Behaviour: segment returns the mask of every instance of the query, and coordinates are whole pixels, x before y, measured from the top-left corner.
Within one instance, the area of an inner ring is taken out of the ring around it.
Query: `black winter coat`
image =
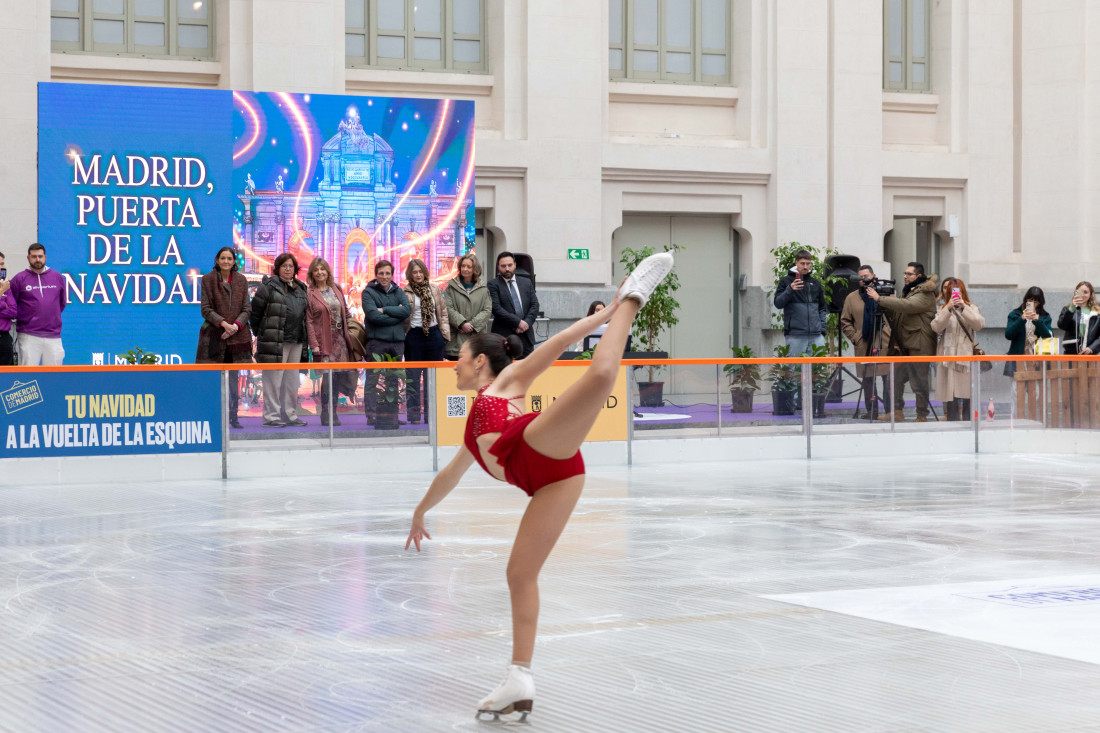
[[[253,333],[257,339],[255,359],[259,363],[281,363],[286,332],[290,298],[297,298],[301,300],[299,311],[302,319],[300,326],[300,343],[307,344],[307,331],[305,323],[306,297],[306,285],[297,279],[296,285],[292,290],[277,277],[266,276],[252,300],[251,313],[249,321]]]
[[[803,279],[803,290],[794,290],[790,286],[795,279],[795,275],[789,274],[779,280],[773,302],[775,307],[783,311],[784,335],[815,335],[825,333],[827,326],[827,310],[824,290],[820,282],[810,274]]]

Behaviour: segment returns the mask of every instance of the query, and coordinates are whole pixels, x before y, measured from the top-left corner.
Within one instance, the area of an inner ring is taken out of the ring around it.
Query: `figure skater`
[[[524,352],[516,335],[476,334],[463,345],[455,368],[458,389],[478,391],[467,418],[464,444],[451,462],[439,472],[415,510],[405,550],[413,543],[419,553],[422,539],[432,539],[425,527],[425,514],[447,496],[475,460],[490,476],[523,489],[531,498],[520,523],[507,568],[513,623],[513,658],[504,681],[478,704],[477,717],[490,713],[496,721],[503,714],[519,713],[523,723],[532,709],[535,692],[531,668],[539,608],[538,575],[570,517],[584,485],[584,463],[579,450],[613,388],[633,319],[652,293],[673,268],[672,254],[660,253],[644,259],[623,282],[610,306],[582,319],[557,334],[524,359],[512,361]],[[601,323],[609,323],[590,364],[582,376],[543,412],[524,414],[526,390],[570,344],[588,335]]]

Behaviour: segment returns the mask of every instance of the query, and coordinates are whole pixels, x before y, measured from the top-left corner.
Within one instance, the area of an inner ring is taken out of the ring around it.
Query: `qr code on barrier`
[[[463,394],[456,396],[447,396],[447,417],[463,418],[467,416],[467,398]]]

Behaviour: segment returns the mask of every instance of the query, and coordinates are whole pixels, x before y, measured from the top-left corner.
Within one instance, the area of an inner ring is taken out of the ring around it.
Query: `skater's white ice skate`
[[[476,719],[488,722],[502,722],[501,715],[521,714],[517,722],[526,723],[528,714],[532,712],[535,689],[532,672],[527,668],[517,665],[509,665],[507,676],[499,686],[479,702]],[[491,718],[483,718],[482,715],[491,715]]]
[[[636,299],[643,307],[656,288],[671,271],[674,263],[672,252],[662,252],[650,256],[641,261],[630,274],[620,288],[618,294],[620,301],[628,299]]]

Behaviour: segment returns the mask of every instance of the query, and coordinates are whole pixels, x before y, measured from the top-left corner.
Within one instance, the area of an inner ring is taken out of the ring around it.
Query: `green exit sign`
[[[568,260],[589,260],[589,249],[580,249],[572,248],[568,250]]]

